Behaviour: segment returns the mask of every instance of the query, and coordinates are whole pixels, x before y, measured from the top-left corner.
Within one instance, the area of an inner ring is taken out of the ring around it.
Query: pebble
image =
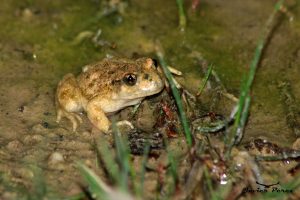
[[[58,152],[52,152],[54,153],[50,154],[48,161],[48,164],[56,164],[64,161],[64,158],[62,154]]]
[[[10,142],[6,145],[6,148],[10,151],[19,152],[23,150],[23,146],[24,146],[21,142],[17,140],[14,140]]]
[[[40,134],[37,134],[33,135],[26,135],[23,140],[24,144],[29,145],[34,145],[40,143],[42,140],[43,142],[43,136],[39,135]]]

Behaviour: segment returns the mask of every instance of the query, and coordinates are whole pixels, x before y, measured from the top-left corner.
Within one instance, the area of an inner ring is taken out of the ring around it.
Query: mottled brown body
[[[104,132],[108,132],[111,123],[106,116],[106,114],[118,111],[125,107],[137,104],[146,97],[160,92],[164,86],[163,81],[156,69],[151,58],[141,58],[136,60],[122,59],[105,59],[97,63],[85,66],[82,72],[77,78],[72,74],[65,75],[58,85],[56,94],[57,114],[57,121],[59,122],[62,117],[66,117],[72,122],[74,132],[79,124],[77,123],[82,121],[80,117],[77,113],[83,110],[87,112],[88,117],[93,124],[99,129]]]

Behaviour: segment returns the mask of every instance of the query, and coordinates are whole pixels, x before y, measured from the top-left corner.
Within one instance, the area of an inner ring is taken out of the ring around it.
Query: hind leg
[[[83,109],[82,106],[82,102],[83,98],[80,90],[77,83],[76,79],[73,74],[68,74],[64,76],[64,77],[59,83],[57,88],[56,95],[57,118],[57,123],[59,123],[61,119],[61,118],[65,117],[71,121],[73,129],[75,132],[77,128],[79,123],[83,123],[81,117],[76,113],[79,112]]]
[[[57,118],[56,122],[59,123],[60,123],[61,118],[65,117],[66,118],[70,120],[72,124],[72,128],[73,132],[75,132],[79,125],[79,123],[82,123],[82,119],[81,118],[78,114],[74,113],[72,113],[65,111],[62,109],[58,108],[57,113]]]

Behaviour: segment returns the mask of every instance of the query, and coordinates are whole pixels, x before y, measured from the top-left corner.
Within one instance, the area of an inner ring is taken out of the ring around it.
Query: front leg
[[[108,134],[111,123],[101,108],[98,102],[94,100],[93,102],[93,100],[89,102],[86,109],[87,115],[92,124],[101,131]]]
[[[111,132],[111,123],[107,117],[106,117],[105,113],[101,108],[101,104],[99,99],[96,98],[91,101],[88,104],[86,108],[87,115],[92,124],[101,131],[107,134]],[[134,129],[134,127],[130,122],[126,120],[124,120],[116,122],[117,127],[126,125],[132,129]]]

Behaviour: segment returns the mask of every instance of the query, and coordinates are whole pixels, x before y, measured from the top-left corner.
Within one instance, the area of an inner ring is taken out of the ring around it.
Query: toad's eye
[[[136,84],[137,78],[135,74],[128,74],[124,76],[123,80],[127,85],[132,86]]]

